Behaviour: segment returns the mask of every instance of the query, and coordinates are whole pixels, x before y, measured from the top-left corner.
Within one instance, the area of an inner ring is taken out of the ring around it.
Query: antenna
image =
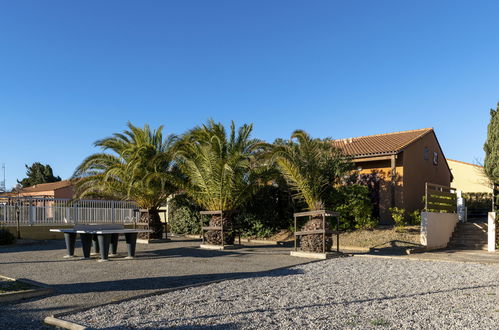
[[[2,163],[2,167],[1,167],[3,175],[3,179],[0,182],[0,192],[6,192],[6,188],[5,173],[5,163]]]

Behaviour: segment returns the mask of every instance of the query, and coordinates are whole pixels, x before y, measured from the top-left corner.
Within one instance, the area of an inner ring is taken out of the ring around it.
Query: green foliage
[[[50,165],[44,165],[38,162],[34,162],[31,166],[25,165],[26,169],[26,173],[27,177],[21,180],[16,180],[23,188],[39,184],[46,183],[61,181],[61,179],[58,175],[57,177],[53,175],[53,171]]]
[[[488,193],[463,193],[462,196],[465,200],[465,204],[468,209],[490,209],[492,204],[492,194]]]
[[[409,214],[410,224],[413,225],[420,225],[421,223],[421,211],[419,210],[415,210]]]
[[[1,228],[0,226],[0,245],[6,245],[14,243],[16,239],[14,235],[9,231],[8,232],[7,228]]]
[[[372,217],[372,205],[367,186],[356,184],[352,184],[350,185],[340,186],[333,192],[334,210],[340,213],[340,221],[342,229],[346,230],[351,229],[372,229],[379,223],[376,219]]]
[[[309,210],[317,210],[326,208],[332,205],[328,199],[332,196],[332,192],[336,183],[347,173],[351,170],[351,163],[347,161],[340,151],[334,148],[329,140],[313,139],[305,131],[297,130],[292,135],[289,141],[278,140],[271,148],[271,159],[278,167],[294,194],[294,198],[305,202]]]
[[[393,207],[389,209],[391,213],[393,220],[394,220],[396,229],[401,230],[402,230],[406,223],[405,219],[406,217],[406,213],[405,209],[396,207]]]
[[[496,184],[499,184],[499,117],[498,113],[499,109],[499,102],[496,110],[492,109],[490,111],[490,121],[488,125],[487,135],[487,139],[484,145],[485,156],[484,163],[484,168],[486,176],[490,179],[490,181]]]
[[[193,203],[184,195],[178,195],[170,201],[170,228],[173,233],[180,234],[199,234],[201,231],[199,208]]]
[[[177,148],[177,153],[180,169],[187,179],[184,184],[183,188],[192,200],[206,210],[233,210],[244,204],[253,193],[258,181],[260,167],[256,159],[260,141],[255,139],[251,139],[252,125],[243,125],[237,131],[232,121],[228,134],[222,124],[209,120],[206,124],[195,128],[186,133]]]
[[[113,153],[96,153],[86,158],[77,168],[73,177],[76,179],[76,194],[77,198],[89,197],[106,198],[124,200],[134,200],[141,209],[156,209],[165,203],[168,196],[176,191],[181,177],[174,161],[173,145],[177,139],[175,135],[162,136],[162,125],[156,130],[151,130],[147,124],[141,129],[128,122],[128,129],[121,133],[116,133],[112,136],[95,142],[95,145],[105,151],[109,151]]]
[[[287,228],[293,224],[293,214],[294,210],[291,197],[285,185],[266,185],[260,187],[256,193],[241,207],[241,213],[236,217],[236,222],[242,229],[245,236],[255,236],[261,238],[270,236],[280,229]]]
[[[272,223],[265,222],[260,218],[253,214],[249,213],[241,213],[236,216],[236,222],[241,226],[243,231],[241,236],[263,238],[267,238],[271,236],[271,235],[275,233],[275,229]]]

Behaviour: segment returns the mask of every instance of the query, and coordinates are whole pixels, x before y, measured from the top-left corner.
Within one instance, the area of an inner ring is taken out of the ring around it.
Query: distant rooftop
[[[397,153],[401,151],[411,144],[418,140],[427,134],[434,131],[432,128],[420,129],[390,133],[366,136],[335,140],[332,142],[334,147],[341,149],[346,155],[356,157],[366,157]]]
[[[70,180],[61,180],[63,181],[59,181],[50,183],[45,183],[23,188],[21,192],[23,193],[34,192],[46,191],[55,190],[66,187],[71,186],[72,184]]]

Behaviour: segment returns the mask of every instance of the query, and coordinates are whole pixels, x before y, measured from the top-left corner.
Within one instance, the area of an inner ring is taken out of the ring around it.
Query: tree
[[[38,162],[34,162],[31,166],[25,165],[26,169],[26,173],[27,177],[21,180],[16,180],[23,188],[39,184],[46,183],[61,181],[61,178],[58,176],[54,176],[53,171],[50,165],[44,165]]]
[[[330,206],[335,184],[339,182],[351,170],[351,164],[342,154],[339,150],[334,148],[328,139],[323,140],[311,138],[307,133],[301,130],[296,130],[291,136],[291,140],[279,142],[272,147],[271,158],[277,165],[294,193],[294,198],[305,203],[309,211],[322,210]],[[312,251],[322,251],[322,235],[304,235],[301,241],[302,249]],[[322,219],[312,218],[303,226],[303,230],[318,229],[322,228]],[[330,240],[326,244],[330,245]]]
[[[184,184],[183,189],[194,202],[207,211],[225,211],[223,219],[216,215],[212,216],[210,220],[210,226],[223,226],[228,228],[232,227],[232,217],[230,213],[242,205],[253,193],[259,177],[258,173],[257,152],[261,144],[259,140],[251,139],[252,125],[243,125],[236,131],[234,122],[232,122],[228,133],[222,124],[209,120],[206,124],[194,128],[186,133],[179,144],[177,153],[180,169],[187,179]],[[207,241],[212,244],[222,244],[222,239],[220,231],[207,231]],[[226,244],[233,244],[234,233],[226,232],[223,239]]]
[[[112,151],[93,154],[85,159],[78,167],[73,176],[76,183],[76,189],[75,193],[78,198],[93,197],[135,201],[140,209],[149,210],[141,215],[141,222],[148,222],[153,232],[149,237],[154,238],[161,238],[163,230],[159,215],[158,210],[166,201],[168,196],[176,192],[181,178],[174,160],[174,154],[173,147],[177,139],[176,135],[168,135],[164,138],[161,125],[157,130],[151,130],[147,124],[141,129],[128,122],[129,130],[113,134],[113,136],[95,142],[95,146],[99,147],[104,151]]]
[[[499,102],[496,110],[492,109],[490,111],[490,121],[488,125],[487,139],[484,145],[485,156],[484,165],[485,174],[489,179],[492,183],[494,187],[494,195],[495,193],[496,187],[499,182],[499,114],[498,116],[499,108]],[[496,205],[498,203],[493,203]]]

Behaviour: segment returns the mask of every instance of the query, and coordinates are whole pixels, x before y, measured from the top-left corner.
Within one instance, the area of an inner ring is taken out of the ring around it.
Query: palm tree
[[[329,140],[313,139],[305,132],[297,129],[291,136],[291,140],[274,143],[270,154],[272,159],[283,175],[294,193],[293,197],[298,200],[304,202],[310,211],[323,210],[329,206],[334,187],[351,169],[351,164],[342,154],[339,150],[334,148]],[[314,251],[322,251],[322,235],[312,234],[314,235],[304,235],[301,240],[301,246],[303,250]],[[322,229],[322,218],[313,217],[303,226],[302,230],[309,230]],[[331,240],[329,239],[326,243],[330,249]]]
[[[141,222],[147,222],[153,231],[149,238],[161,238],[163,230],[159,215],[158,210],[166,201],[169,195],[176,192],[180,178],[178,170],[175,164],[173,147],[177,139],[176,135],[168,135],[164,137],[162,131],[163,127],[153,130],[147,125],[140,129],[128,122],[128,129],[122,132],[95,142],[95,146],[100,147],[103,152],[94,154],[86,158],[77,168],[73,176],[76,183],[76,197],[81,198],[89,197],[136,201],[139,208],[147,211],[141,213]]]
[[[228,134],[222,124],[209,120],[206,124],[194,128],[186,133],[178,146],[177,154],[180,169],[187,179],[183,187],[188,196],[198,205],[208,211],[224,211],[223,220],[217,215],[213,215],[210,220],[210,226],[229,228],[233,227],[231,213],[243,204],[252,194],[258,179],[258,165],[256,159],[261,142],[255,139],[251,139],[252,125],[243,125],[236,131],[234,122],[232,122]],[[222,239],[220,231],[208,231],[206,235],[208,243],[215,244],[222,244]],[[225,244],[233,244],[234,233],[228,231],[223,239]]]

